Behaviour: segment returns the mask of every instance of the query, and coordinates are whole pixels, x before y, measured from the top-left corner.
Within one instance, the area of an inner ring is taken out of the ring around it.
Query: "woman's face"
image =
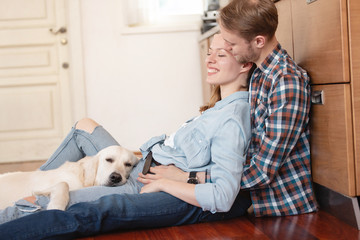
[[[207,73],[207,83],[214,85],[224,85],[232,82],[238,79],[240,73],[242,68],[242,66],[231,53],[225,50],[225,42],[219,33],[214,37],[210,46],[207,58],[206,57]]]

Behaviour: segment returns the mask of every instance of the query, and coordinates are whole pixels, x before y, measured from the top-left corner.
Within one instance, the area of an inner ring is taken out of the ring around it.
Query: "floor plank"
[[[43,164],[46,162],[44,161],[30,161],[26,162],[22,162],[6,163],[0,163],[0,174],[9,172],[22,171],[33,171],[37,169]]]
[[[286,239],[297,240],[328,239],[332,240],[345,239],[351,240],[356,239],[360,239],[360,231],[353,227],[343,222],[323,211],[315,213],[284,217],[274,217],[256,218],[252,216],[248,217],[243,217],[231,220],[208,223],[203,223],[176,227],[172,227],[153,229],[137,230],[125,231],[80,239],[82,240],[102,240],[123,239],[146,240],[163,240],[167,239],[184,240],[200,239],[205,240],[242,239],[250,240],[251,239],[263,239],[282,240]]]

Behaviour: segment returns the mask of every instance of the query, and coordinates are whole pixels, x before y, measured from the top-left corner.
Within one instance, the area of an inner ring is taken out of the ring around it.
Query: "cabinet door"
[[[309,72],[313,84],[332,83],[342,83],[350,81],[349,74],[349,61],[348,34],[346,6],[346,0],[318,0],[308,4],[306,0],[292,0],[292,10],[294,42],[294,58],[297,63]]]
[[[360,176],[360,119],[360,13],[360,0],[348,0],[349,8],[349,12],[348,10],[349,18],[349,23],[350,49],[351,75],[351,79],[353,103],[353,119],[355,147],[356,170],[356,176]],[[357,178],[357,195],[360,196],[360,178]]]
[[[323,104],[312,105],[311,116],[311,148],[312,174],[314,182],[318,183],[340,193],[350,196],[355,196],[355,178],[354,161],[351,107],[350,84],[335,84],[333,85],[326,85],[312,86],[313,95],[319,91],[323,91]]]
[[[289,54],[292,58],[294,57],[293,50],[293,44],[292,27],[291,6],[291,0],[282,0],[275,3],[278,10],[278,25],[276,33],[276,37],[277,39],[284,49],[286,49]]]

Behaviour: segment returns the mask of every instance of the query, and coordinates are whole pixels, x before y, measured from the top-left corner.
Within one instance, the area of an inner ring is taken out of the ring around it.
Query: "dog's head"
[[[95,181],[95,185],[112,186],[118,186],[124,184],[127,180],[133,167],[137,164],[139,160],[134,154],[134,153],[120,146],[110,146],[100,151],[96,156],[98,159],[98,166]]]

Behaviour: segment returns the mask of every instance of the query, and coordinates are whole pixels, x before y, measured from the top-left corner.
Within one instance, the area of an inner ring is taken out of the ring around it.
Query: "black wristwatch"
[[[194,184],[198,184],[199,182],[197,176],[196,177],[197,172],[193,171],[191,173],[190,171],[189,177],[187,181],[187,183]]]

